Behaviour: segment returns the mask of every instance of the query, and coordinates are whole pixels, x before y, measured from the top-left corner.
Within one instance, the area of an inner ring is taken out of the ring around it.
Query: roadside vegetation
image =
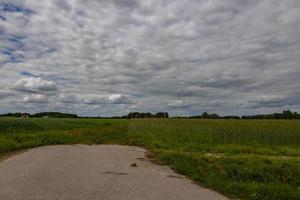
[[[178,172],[186,175],[201,185],[213,189],[233,198],[257,200],[295,200],[300,199],[300,120],[219,120],[197,119],[55,119],[51,118],[47,119],[35,118],[24,119],[20,118],[0,118],[0,155],[17,150],[45,145],[66,144],[121,144],[142,146],[152,151],[164,162]]]

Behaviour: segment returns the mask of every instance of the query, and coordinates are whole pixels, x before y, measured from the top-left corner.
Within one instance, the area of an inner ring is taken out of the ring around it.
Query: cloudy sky
[[[173,115],[195,115],[205,111],[225,114],[249,114],[280,111],[284,109],[300,110],[300,0],[44,0],[0,0],[0,113],[24,111],[28,112],[53,111],[69,112],[82,115],[105,116],[120,115],[132,111],[166,111]]]

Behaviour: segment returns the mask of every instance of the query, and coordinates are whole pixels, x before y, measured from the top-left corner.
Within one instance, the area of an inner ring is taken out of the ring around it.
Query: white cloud
[[[87,94],[76,94],[70,93],[72,94],[65,94],[63,93],[59,95],[59,101],[63,103],[74,104],[81,104],[92,105],[111,104],[132,104],[133,102],[132,98],[130,96],[122,94],[109,94],[105,95]]]
[[[110,95],[87,95],[86,97],[82,96],[81,98],[84,104],[92,105],[95,104],[129,104],[133,103],[129,96],[121,94],[114,94]]]
[[[109,102],[113,104],[128,104],[132,103],[132,101],[128,95],[118,94],[112,94],[108,96],[107,95],[108,102]]]
[[[47,96],[39,94],[34,94],[32,95],[27,95],[23,98],[23,102],[26,103],[46,103],[48,100]]]
[[[53,81],[49,81],[43,80],[40,78],[36,78],[30,77],[32,78],[24,78],[16,82],[13,87],[14,90],[28,92],[42,92],[55,91],[58,89],[57,85]]]
[[[189,105],[183,100],[170,100],[167,102],[167,106],[172,107],[176,107],[174,108],[179,107],[188,107]]]

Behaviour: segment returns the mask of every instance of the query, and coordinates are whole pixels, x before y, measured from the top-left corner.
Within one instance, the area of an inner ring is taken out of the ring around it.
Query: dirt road
[[[135,147],[112,145],[95,145],[91,146],[81,145],[59,145],[36,148],[10,158],[0,163],[0,199],[3,200],[114,200],[223,200],[228,199],[221,195],[207,189],[202,188],[194,184],[189,180],[182,176],[175,173],[167,167],[153,164],[145,158],[145,150],[141,148]]]

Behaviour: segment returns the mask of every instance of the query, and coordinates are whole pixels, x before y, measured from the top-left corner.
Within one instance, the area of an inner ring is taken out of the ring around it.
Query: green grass
[[[243,199],[282,200],[295,200],[300,199],[300,120],[289,120],[204,120],[164,119],[141,119],[123,120],[101,119],[32,119],[0,118],[0,154],[17,150],[45,145],[64,144],[124,144],[142,146],[154,152],[168,165],[178,172],[186,175],[201,185],[218,191],[230,197]]]

